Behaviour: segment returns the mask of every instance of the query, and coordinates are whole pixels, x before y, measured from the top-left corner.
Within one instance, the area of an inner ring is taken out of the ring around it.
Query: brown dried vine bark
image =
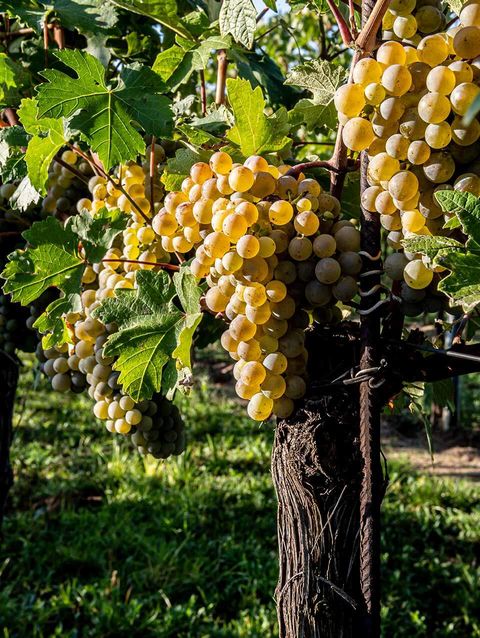
[[[307,343],[310,354],[310,373],[317,382],[313,382],[301,409],[293,417],[278,423],[272,458],[272,473],[278,499],[279,578],[276,594],[280,638],[352,638],[357,635],[360,600],[358,546],[359,514],[358,504],[361,476],[361,468],[358,443],[358,386],[337,385],[324,388],[319,377],[332,378],[358,364],[357,340],[346,332],[336,333],[326,330],[309,334]]]

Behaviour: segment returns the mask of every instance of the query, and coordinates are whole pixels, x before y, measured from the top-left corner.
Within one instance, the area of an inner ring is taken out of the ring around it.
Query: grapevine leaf
[[[165,27],[175,32],[185,38],[191,37],[189,31],[177,14],[177,5],[175,0],[113,0],[114,4],[126,10],[149,17]]]
[[[334,131],[337,125],[337,114],[333,102],[334,95],[338,87],[342,85],[347,79],[347,73],[343,68],[323,60],[315,60],[296,67],[287,77],[285,84],[300,87],[313,93],[313,99],[301,99],[290,113],[291,124],[298,125],[304,121],[310,130],[322,125]]]
[[[286,147],[290,141],[287,136],[289,128],[286,109],[281,109],[272,116],[268,117],[264,114],[265,103],[260,86],[253,90],[248,80],[234,79],[228,79],[227,84],[228,97],[235,119],[235,124],[227,133],[227,138],[238,145],[245,156],[256,154],[261,154],[278,151]]]
[[[42,195],[46,195],[47,191],[48,171],[53,159],[57,153],[65,143],[65,139],[63,135],[52,129],[47,137],[34,136],[29,142],[25,156],[29,176],[32,186]]]
[[[463,6],[464,6],[464,0],[446,0],[446,3],[451,10],[451,11],[457,15],[459,15]]]
[[[185,59],[187,52],[181,47],[176,44],[158,54],[152,67],[152,70],[159,75],[163,82],[173,89],[187,79],[193,70]]]
[[[480,301],[480,257],[478,253],[465,253],[445,251],[438,255],[435,263],[453,271],[443,279],[442,279],[437,288],[446,294],[451,300],[453,305],[461,304],[465,312],[470,312]]]
[[[27,173],[27,167],[25,161],[25,157],[24,153],[17,153],[9,155],[4,159],[1,149],[2,143],[0,143],[0,175],[3,183],[10,182],[23,179]]]
[[[174,158],[168,159],[165,169],[161,178],[162,183],[165,185],[166,190],[170,191],[175,190],[180,190],[182,181],[188,176],[192,165],[196,162],[208,160],[209,153],[205,151],[196,151],[189,148],[183,148],[177,150]]]
[[[34,223],[31,228],[23,233],[23,237],[29,242],[30,246],[26,250],[13,252],[1,276],[6,280],[4,287],[5,293],[10,294],[13,300],[19,302],[23,305],[27,305],[36,299],[51,286],[57,287],[66,294],[73,294],[80,291],[81,280],[84,268],[84,263],[78,252],[78,238],[70,228],[65,228],[55,217],[49,217],[43,221]]]
[[[118,18],[117,13],[113,5],[107,0],[55,0],[54,7],[55,13],[60,19],[62,26],[72,30],[76,29],[83,34],[88,34],[97,33],[103,30],[108,30],[116,25]]]
[[[30,98],[24,98],[21,102],[17,114],[25,132],[31,135],[39,135],[43,133],[47,133],[52,129],[59,130],[59,120],[55,118],[45,118],[39,119],[38,106],[37,100]]]
[[[40,193],[35,188],[32,184],[29,177],[26,175],[21,181],[9,202],[12,207],[13,208],[23,212],[27,211],[33,204],[37,204],[41,197]]]
[[[236,42],[238,42],[249,49],[252,47],[256,28],[256,18],[257,12],[252,0],[223,0],[219,18],[219,23],[221,34],[224,35],[231,34]]]
[[[177,127],[180,132],[182,132],[190,143],[196,146],[201,146],[205,144],[216,144],[221,143],[221,139],[201,129],[194,127],[190,125],[185,124]]]
[[[123,68],[117,85],[113,88],[108,85],[103,65],[92,56],[79,50],[64,50],[54,52],[57,57],[76,74],[75,78],[59,70],[47,69],[42,73],[48,82],[38,88],[39,116],[53,118],[68,117],[72,127],[78,130],[83,138],[98,155],[107,170],[118,164],[132,159],[145,150],[145,143],[133,124],[136,120],[146,133],[158,136],[169,136],[172,130],[173,118],[169,100],[160,94],[164,87],[163,82],[151,69],[137,65]]]
[[[67,223],[81,241],[87,259],[92,263],[98,263],[104,256],[107,251],[111,246],[115,237],[127,227],[128,216],[118,209],[112,209],[102,208],[92,217],[89,213],[85,212],[73,216]]]
[[[407,251],[413,253],[420,253],[429,257],[432,261],[436,259],[437,255],[441,252],[442,255],[449,251],[458,251],[459,249],[463,252],[465,252],[465,246],[453,238],[441,236],[432,236],[422,235],[403,240],[402,244]]]
[[[22,66],[14,61],[6,53],[0,53],[0,107],[15,107],[20,100],[20,89],[25,87],[28,79],[28,75]]]
[[[173,282],[182,307],[187,313],[194,314],[199,312],[200,306],[200,299],[203,293],[203,292],[197,281],[188,268],[188,265],[183,265],[179,272],[175,273],[173,277]]]
[[[178,380],[178,374],[173,374],[174,368],[182,371],[190,366],[190,350],[193,333],[201,318],[198,305],[195,313],[189,312],[194,306],[189,304],[185,312],[180,311],[173,302],[177,290],[166,272],[139,271],[137,275],[137,290],[123,290],[114,298],[105,299],[93,314],[104,323],[115,321],[119,330],[110,336],[105,346],[105,355],[117,357],[113,367],[120,372],[119,380],[125,391],[136,401],[149,398],[156,392],[171,390]]]
[[[42,345],[45,350],[54,346],[72,342],[71,331],[65,320],[65,314],[72,312],[82,312],[81,298],[79,293],[65,295],[50,303],[42,315],[35,321],[34,326],[40,333],[44,335],[42,339]]]
[[[436,193],[435,196],[443,211],[450,213],[454,213],[460,222],[464,233],[468,236],[467,247],[480,247],[480,198],[470,193],[453,190],[444,190]]]
[[[16,125],[0,129],[0,141],[7,143],[10,147],[21,146],[26,146],[28,142],[29,137],[23,126]]]
[[[19,147],[27,146],[29,137],[21,126],[13,126],[0,129],[0,173],[3,183],[10,182],[23,178],[26,174],[26,167],[24,158],[24,154]]]
[[[24,0],[21,4],[16,0],[7,1],[3,0],[0,3],[0,12],[8,12],[11,16],[18,17],[21,22],[36,30],[41,30],[46,13],[46,9],[34,0]]]

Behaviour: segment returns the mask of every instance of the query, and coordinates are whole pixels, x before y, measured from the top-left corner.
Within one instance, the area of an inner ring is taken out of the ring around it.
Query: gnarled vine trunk
[[[279,579],[276,593],[280,638],[349,638],[359,635],[358,629],[362,612],[359,578],[359,499],[361,480],[361,461],[359,446],[358,386],[312,382],[303,406],[294,416],[278,423],[272,458],[272,472],[278,500]],[[356,344],[346,337],[326,333],[322,335],[309,335],[310,379],[318,379],[319,375],[332,379],[359,362]]]
[[[16,391],[18,379],[18,364],[13,358],[0,351],[0,385],[1,389],[0,394],[0,527],[2,522],[7,498],[9,490],[13,482],[13,475],[10,460],[10,448],[12,437],[12,424]]]

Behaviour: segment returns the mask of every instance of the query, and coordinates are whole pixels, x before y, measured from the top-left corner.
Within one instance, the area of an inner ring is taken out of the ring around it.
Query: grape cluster
[[[480,92],[480,3],[472,2],[464,7],[459,15],[461,24],[445,32],[428,35],[420,40],[416,48],[394,41],[384,42],[377,51],[376,59],[362,58],[354,67],[352,83],[339,88],[335,96],[335,103],[340,113],[345,145],[352,151],[368,151],[369,160],[368,177],[369,186],[362,196],[362,204],[368,211],[378,213],[383,227],[388,231],[388,244],[399,251],[403,237],[449,233],[443,227],[447,219],[434,198],[438,190],[453,189],[480,194],[480,123],[477,116],[468,125],[463,118]],[[402,279],[411,289],[422,290],[435,285],[434,271],[426,260],[415,254],[399,253],[387,258],[386,273],[392,279]]]
[[[390,41],[400,40],[412,46],[417,46],[423,36],[429,35],[437,32],[444,28],[446,20],[442,8],[441,0],[392,0],[383,19],[383,39]]]
[[[183,452],[185,445],[184,427],[177,408],[163,396],[155,395],[151,400],[136,402],[123,391],[118,381],[119,373],[113,370],[114,359],[104,355],[103,349],[108,336],[116,330],[116,325],[106,325],[90,315],[103,299],[115,296],[116,289],[134,289],[137,269],[152,269],[160,261],[170,260],[170,255],[163,250],[160,240],[147,222],[160,207],[163,191],[159,178],[161,164],[165,157],[162,146],[156,145],[153,150],[156,161],[155,175],[150,180],[149,163],[140,165],[133,162],[119,167],[114,180],[99,176],[90,177],[88,184],[90,197],[81,197],[76,204],[77,211],[87,211],[94,215],[104,208],[110,209],[119,208],[129,215],[128,225],[101,262],[86,267],[83,275],[82,312],[66,314],[65,320],[70,331],[71,343],[37,352],[42,361],[42,369],[50,377],[53,390],[61,392],[81,392],[86,389],[95,403],[93,411],[96,417],[104,421],[109,432],[130,436],[132,443],[143,454],[148,453],[159,459]],[[62,160],[70,164],[74,158],[63,153]]]
[[[71,150],[64,150],[59,159],[62,162],[53,161],[49,167],[47,187],[47,195],[43,199],[41,205],[42,217],[53,215],[60,219],[64,219],[76,212],[76,202],[86,194],[86,183],[93,173],[92,169],[87,161],[79,160],[78,154]]]
[[[336,302],[349,302],[358,293],[357,279],[362,263],[358,254],[360,239],[358,231],[350,221],[339,221],[340,202],[324,191],[316,180],[288,174],[289,166],[275,167],[259,156],[251,156],[242,164],[235,164],[229,154],[220,151],[213,154],[209,163],[200,162],[192,166],[189,177],[184,180],[181,191],[167,193],[163,207],[152,220],[153,229],[161,239],[162,247],[169,253],[195,253],[190,268],[198,279],[205,278],[208,285],[204,303],[211,312],[222,315],[229,324],[220,341],[235,362],[236,393],[248,402],[247,412],[251,418],[262,421],[273,414],[283,418],[292,413],[295,401],[303,396],[306,389],[305,374],[308,353],[305,348],[305,330],[311,322],[311,314],[318,321],[330,320],[339,313]]]

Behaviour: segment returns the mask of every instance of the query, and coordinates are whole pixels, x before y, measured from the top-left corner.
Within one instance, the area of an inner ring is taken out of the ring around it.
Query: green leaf
[[[65,143],[65,139],[63,135],[52,129],[50,133],[47,137],[41,137],[35,136],[29,142],[25,156],[29,176],[32,186],[42,195],[47,195],[48,170],[55,156]]]
[[[185,136],[190,143],[196,146],[201,146],[205,144],[217,144],[223,141],[221,139],[199,128],[196,128],[190,125],[185,124],[177,127],[180,132]]]
[[[185,38],[190,38],[191,34],[177,15],[177,5],[175,0],[113,0],[114,4],[122,8],[148,17],[156,21],[165,27],[175,32]]]
[[[171,191],[180,190],[182,181],[188,176],[192,165],[197,162],[208,160],[210,154],[205,151],[195,151],[189,148],[183,148],[177,150],[174,158],[168,159],[166,166],[161,178],[162,183],[165,185],[166,190]]]
[[[114,320],[118,326],[118,331],[110,336],[105,346],[105,355],[117,357],[113,367],[120,372],[119,380],[124,390],[135,400],[147,399],[160,390],[166,393],[177,384],[180,372],[182,377],[190,365],[190,352],[193,333],[201,319],[200,306],[194,307],[193,298],[189,292],[190,284],[182,278],[182,283],[176,283],[188,306],[182,313],[173,303],[177,291],[170,278],[164,271],[139,271],[137,275],[138,288],[134,291],[122,290],[116,298],[105,299],[93,314],[106,324]]]
[[[228,97],[235,119],[235,124],[227,133],[228,139],[238,145],[245,156],[256,154],[262,154],[281,150],[287,146],[290,141],[287,135],[289,131],[288,117],[285,109],[281,109],[271,117],[267,117],[264,112],[265,103],[260,86],[253,90],[248,80],[234,79],[228,79],[227,84]]]
[[[83,34],[93,34],[101,31],[108,30],[115,26],[118,20],[117,12],[113,5],[107,0],[55,0],[54,7],[55,13],[60,19],[62,26],[71,30],[77,30]]]
[[[292,124],[296,125],[305,122],[310,130],[320,126],[325,126],[332,130],[336,129],[338,118],[333,102],[335,92],[347,79],[347,73],[342,67],[323,60],[315,60],[296,67],[287,77],[285,84],[301,87],[313,93],[313,99],[301,99],[290,113]]]
[[[34,0],[22,0],[21,5],[18,0],[8,1],[2,0],[4,1],[0,1],[0,12],[8,12],[11,16],[19,18],[21,22],[34,29],[40,32],[47,12],[44,6],[42,6]]]
[[[15,107],[18,103],[20,99],[20,90],[25,88],[28,81],[28,74],[22,66],[14,61],[5,53],[0,53],[0,107]]]
[[[33,204],[37,204],[41,197],[40,193],[35,188],[32,184],[28,175],[23,178],[9,202],[12,208],[24,212],[28,210]]]
[[[71,332],[65,321],[65,314],[72,312],[82,312],[82,307],[80,294],[76,293],[63,296],[49,304],[43,314],[35,321],[34,326],[41,334],[45,335],[42,339],[42,345],[45,350],[59,344],[72,343]]]
[[[3,183],[16,181],[22,178],[26,175],[26,167],[22,148],[28,144],[29,137],[21,126],[13,126],[0,129],[0,175]]]
[[[480,301],[480,256],[478,253],[474,254],[470,252],[465,254],[459,253],[446,252],[438,255],[435,263],[453,271],[443,279],[442,279],[438,286],[438,290],[445,293],[451,300],[453,306],[460,304],[467,313],[471,311]]]
[[[435,197],[444,212],[454,213],[459,220],[463,231],[469,238],[466,245],[470,247],[480,247],[480,198],[470,193],[453,190],[444,190],[435,193]]]
[[[173,88],[177,86],[188,78],[192,71],[191,66],[188,62],[184,63],[187,52],[181,47],[176,44],[158,54],[152,67],[152,70],[159,75],[163,82]]]
[[[460,250],[465,253],[465,246],[453,238],[441,236],[432,236],[423,235],[402,240],[402,244],[407,251],[413,253],[419,253],[425,255],[433,261],[441,251],[447,251],[449,250],[456,251]]]
[[[10,294],[13,300],[19,302],[23,305],[27,305],[36,299],[51,286],[57,287],[66,294],[72,294],[80,292],[81,280],[84,268],[84,263],[78,252],[78,239],[71,229],[65,228],[55,217],[49,217],[43,221],[34,223],[31,228],[23,233],[23,237],[29,242],[30,246],[24,251],[16,251],[9,256],[9,260],[1,276],[6,280],[4,287],[5,293]]]
[[[51,128],[58,130],[59,122],[57,118],[45,118],[39,119],[38,103],[36,99],[32,98],[24,98],[21,102],[17,114],[24,129],[29,135],[38,135],[44,133],[48,134]]]
[[[62,62],[76,73],[76,79],[56,69],[47,69],[42,73],[48,82],[38,88],[39,116],[53,118],[66,117],[71,118],[70,123],[97,154],[107,170],[120,163],[133,159],[145,150],[144,140],[132,123],[137,122],[147,134],[168,137],[172,133],[173,119],[170,101],[159,93],[165,88],[160,79],[151,69],[137,65],[123,68],[116,86],[112,89],[106,81],[105,70],[99,61],[90,55],[78,50],[62,50],[54,53]]]
[[[87,258],[92,263],[98,263],[104,256],[107,251],[111,246],[116,236],[127,227],[128,220],[128,216],[119,209],[112,209],[102,208],[93,217],[87,212],[80,213],[72,217],[68,220],[67,224],[77,236],[80,239]]]
[[[238,42],[249,49],[252,47],[256,28],[256,20],[257,10],[251,0],[223,0],[219,17],[219,23],[221,34],[224,35],[231,34],[236,42]]]

